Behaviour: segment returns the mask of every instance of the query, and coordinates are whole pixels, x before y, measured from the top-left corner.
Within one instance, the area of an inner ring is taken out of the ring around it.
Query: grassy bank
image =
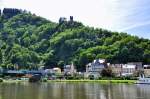
[[[136,80],[48,80],[48,82],[93,82],[106,83],[130,83],[131,84],[136,82]]]
[[[21,80],[2,80],[4,81],[0,83],[18,83],[27,82],[29,81]]]
[[[55,82],[73,82],[71,83],[78,82],[89,82],[96,83],[94,82],[99,83],[107,83],[105,84],[110,83],[126,83],[133,84],[137,81],[135,80],[46,80],[48,81],[44,81],[48,83]],[[2,80],[4,81],[0,83],[17,83],[28,82],[28,80]]]

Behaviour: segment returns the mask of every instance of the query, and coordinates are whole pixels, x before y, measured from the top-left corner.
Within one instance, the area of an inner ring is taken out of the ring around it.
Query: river
[[[109,84],[91,83],[69,83],[53,82],[51,83],[1,83],[0,86],[0,99],[150,99],[150,85],[145,85],[127,84]]]

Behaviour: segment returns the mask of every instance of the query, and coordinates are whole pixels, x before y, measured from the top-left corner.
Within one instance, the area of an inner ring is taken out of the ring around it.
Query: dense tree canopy
[[[123,33],[113,32],[99,28],[86,27],[82,23],[74,21],[66,21],[59,23],[55,23],[25,11],[20,10],[16,9],[11,9],[5,8],[1,14],[0,19],[0,66],[3,66],[5,68],[28,68],[35,69],[42,64],[49,68],[57,66],[61,67],[65,64],[70,64],[68,63],[74,62],[78,70],[82,70],[85,69],[85,65],[91,61],[96,58],[105,58],[108,62],[113,63],[118,63],[137,62],[141,61],[145,64],[150,64],[150,40],[133,36]]]

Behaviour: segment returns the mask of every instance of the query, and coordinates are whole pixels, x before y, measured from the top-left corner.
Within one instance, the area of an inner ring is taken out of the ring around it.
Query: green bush
[[[42,81],[43,82],[47,82],[47,78],[43,78]]]
[[[75,78],[72,76],[67,76],[66,79],[69,80],[73,80]]]
[[[88,77],[90,80],[94,80],[94,75],[89,75],[89,77]]]
[[[121,77],[100,77],[97,79],[102,80],[137,80],[137,77],[129,76],[123,76]]]
[[[3,82],[3,79],[0,79],[0,82]]]
[[[33,75],[30,79],[29,77],[29,82],[39,82],[41,80],[41,76],[39,75]]]

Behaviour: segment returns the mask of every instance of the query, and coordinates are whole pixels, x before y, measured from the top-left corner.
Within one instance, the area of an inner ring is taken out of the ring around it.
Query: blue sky
[[[150,0],[0,0],[0,7],[2,8],[7,7],[12,8],[16,8],[25,9],[40,16],[44,17],[52,21],[57,22],[59,18],[59,17],[63,16],[69,18],[70,15],[73,15],[75,20],[83,22],[86,25],[108,29],[113,31],[126,32],[133,35],[137,35],[137,36],[146,38],[150,39],[150,8],[149,3],[150,5]]]

